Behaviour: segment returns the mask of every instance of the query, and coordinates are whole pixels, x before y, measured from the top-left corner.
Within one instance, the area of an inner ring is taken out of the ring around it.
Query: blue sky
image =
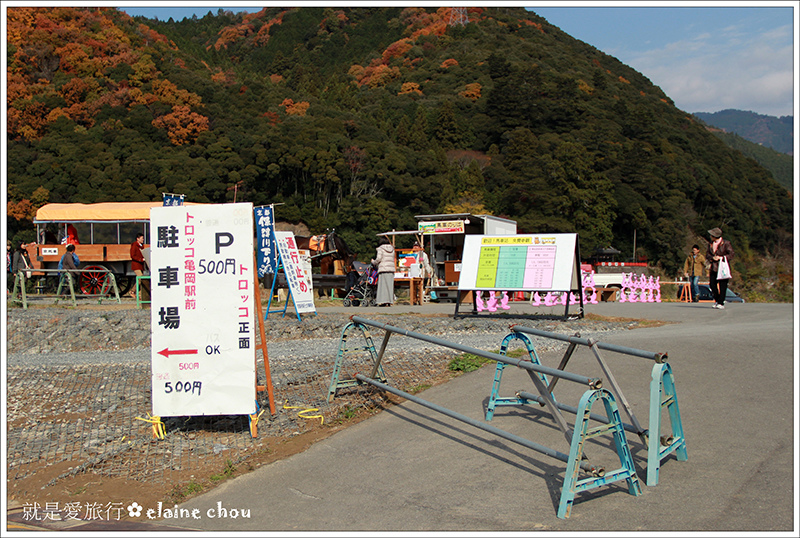
[[[729,108],[741,109],[774,116],[793,115],[797,90],[794,86],[795,58],[796,2],[660,2],[617,2],[615,7],[609,2],[531,2],[523,4],[567,33],[626,63],[646,76],[672,98],[678,107],[688,112],[714,112]],[[135,8],[123,7],[121,3],[114,4],[130,14],[178,20],[196,14],[200,18],[210,11],[215,14],[220,7],[233,11],[256,11],[270,3],[238,2],[189,2],[180,7],[143,7],[140,1]],[[444,5],[444,3],[415,2],[395,2],[394,5]],[[337,6],[355,3],[344,1],[326,4]],[[487,5],[466,1],[458,5]],[[280,5],[302,4],[290,1]],[[365,5],[380,5],[384,2],[373,2]],[[694,7],[699,4],[713,7]]]

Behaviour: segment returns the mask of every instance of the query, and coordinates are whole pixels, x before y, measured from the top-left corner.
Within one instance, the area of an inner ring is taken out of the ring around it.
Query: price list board
[[[479,235],[466,236],[462,261],[462,269],[459,282],[459,290],[553,291],[569,291],[576,288],[579,254],[577,248],[577,234],[548,234],[544,235],[483,236]]]

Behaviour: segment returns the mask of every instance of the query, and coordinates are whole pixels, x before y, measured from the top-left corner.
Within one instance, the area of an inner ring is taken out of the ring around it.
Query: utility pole
[[[467,8],[462,7],[460,8],[455,8],[451,8],[450,20],[449,18],[448,26],[452,26],[459,25],[464,26],[469,23],[469,20],[467,12]]]
[[[235,183],[233,187],[229,187],[228,186],[227,191],[234,190],[234,198],[233,203],[237,203],[236,202],[238,191],[238,187],[243,183],[243,179]]]

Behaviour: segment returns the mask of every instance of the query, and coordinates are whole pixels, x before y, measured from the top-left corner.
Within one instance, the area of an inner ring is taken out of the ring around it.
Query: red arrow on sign
[[[197,354],[197,349],[175,350],[170,350],[166,348],[161,351],[157,353],[168,358],[171,355],[178,355]]]

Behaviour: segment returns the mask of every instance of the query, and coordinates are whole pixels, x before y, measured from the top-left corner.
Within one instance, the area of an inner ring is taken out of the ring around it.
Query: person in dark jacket
[[[711,241],[708,246],[706,256],[706,260],[710,263],[709,270],[709,284],[715,303],[712,308],[723,309],[727,292],[728,283],[729,279],[717,279],[717,275],[720,260],[725,257],[730,266],[734,253],[730,241],[723,240],[721,228],[716,227],[708,231]]]
[[[26,247],[27,246],[25,242],[20,242],[13,255],[12,262],[12,268],[11,266],[12,273],[16,273],[21,270],[32,268],[30,257]]]
[[[66,248],[66,252],[62,257],[59,264],[59,269],[64,269],[68,271],[74,272],[77,268],[80,263],[79,257],[75,253],[75,244],[68,244]]]
[[[67,278],[70,278],[74,287],[75,283],[75,276],[71,275],[67,277],[67,273],[75,273],[80,263],[80,260],[78,256],[75,252],[75,244],[68,244],[66,247],[66,252],[61,258],[58,265],[58,270],[65,269],[66,273],[58,273],[59,279],[59,289],[61,289],[67,281],[68,282]]]
[[[31,285],[30,280],[32,276],[32,271],[26,270],[33,267],[26,246],[27,246],[25,242],[20,242],[14,251],[12,256],[11,269],[11,275],[9,275],[9,286],[13,282],[16,275],[19,275],[19,272],[24,272],[25,280],[21,281],[25,283],[26,290],[30,288]]]

